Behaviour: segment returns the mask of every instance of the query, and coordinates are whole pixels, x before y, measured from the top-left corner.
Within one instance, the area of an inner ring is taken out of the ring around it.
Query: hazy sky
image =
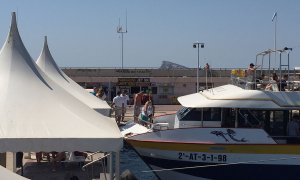
[[[50,50],[59,67],[121,67],[121,36],[116,32],[120,17],[124,29],[126,10],[127,9],[128,34],[124,34],[124,67],[159,67],[163,60],[171,61],[189,67],[197,67],[197,49],[193,49],[192,44],[197,41],[205,43],[205,48],[200,50],[200,64],[202,68],[206,61],[216,68],[224,68],[247,67],[250,62],[254,62],[257,53],[274,47],[274,24],[271,20],[274,12],[278,11],[277,32],[277,48],[292,47],[293,51],[289,54],[291,67],[300,66],[300,0],[294,0],[2,0],[0,8],[0,45],[4,43],[9,29],[12,10],[17,12],[19,31],[26,47],[34,60],[38,57],[43,45],[43,36],[47,35]],[[286,61],[287,56],[283,54],[283,60]],[[277,64],[280,56],[277,56]],[[276,61],[273,56],[272,61]]]

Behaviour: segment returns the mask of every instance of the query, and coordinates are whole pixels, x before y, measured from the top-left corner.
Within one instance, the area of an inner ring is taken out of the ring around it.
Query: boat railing
[[[269,76],[265,76],[264,78],[256,79],[255,82],[249,81],[247,77],[245,77],[238,75],[232,74],[231,77],[231,82],[232,84],[247,90],[259,90],[274,91],[278,91],[282,90],[287,91],[300,91],[300,79],[298,80],[294,78],[284,82],[281,80],[278,81],[280,82],[275,82],[270,79]],[[281,87],[283,83],[285,83],[285,87]],[[269,85],[269,89],[268,87]]]
[[[232,70],[231,75],[231,83],[235,85],[240,87],[245,86],[246,82],[246,78],[245,80],[244,76],[240,75],[239,76],[240,70]]]
[[[139,118],[139,124],[140,124],[146,127],[155,131],[158,130],[165,130],[169,129],[169,123],[163,123],[161,122],[157,123],[153,123],[153,122],[152,118],[150,121],[141,120],[143,119]]]
[[[231,82],[232,84],[242,88],[245,89],[254,89],[255,82],[248,81],[247,77],[237,76],[232,75],[231,78]]]
[[[271,82],[271,80],[276,82],[278,87],[274,89],[276,90],[279,89],[279,91],[298,91],[299,89],[299,82],[295,82],[295,72],[294,75],[294,81],[290,76],[294,73],[290,73],[290,53],[292,52],[292,48],[285,47],[282,49],[274,49],[276,50],[269,49],[265,51],[263,51],[257,54],[256,57],[255,67],[260,67],[260,71],[259,73],[256,69],[254,75],[255,82],[254,89],[259,89],[263,90],[264,86],[263,84],[256,80],[259,77],[263,77],[267,74],[264,74],[263,69],[264,63],[268,68],[267,73],[269,81],[269,85]],[[272,53],[276,53],[275,54],[279,53],[279,64],[278,75],[277,75],[275,70],[273,69],[271,73],[271,55]],[[287,56],[284,63],[284,58],[282,58],[283,54],[284,54],[288,55]],[[267,62],[266,64],[264,57],[268,56]],[[259,58],[257,57],[261,57],[261,62],[259,62]],[[271,79],[271,74],[273,78]],[[275,77],[277,78],[275,80],[274,77]]]
[[[256,55],[255,69],[254,74],[247,77],[247,70],[243,69],[233,69],[231,72],[231,83],[244,89],[249,89],[275,91],[298,91],[299,87],[300,81],[295,81],[295,72],[294,75],[294,80],[290,77],[292,74],[290,71],[290,53],[293,49],[285,47],[285,48],[279,50],[275,50],[269,49],[265,51],[261,52]],[[271,53],[279,53],[280,57],[279,65],[279,69],[277,71],[273,68],[271,71]],[[284,53],[287,54],[287,59],[284,63],[282,57]],[[266,62],[265,56],[269,56],[267,63]],[[260,62],[259,57],[262,57]],[[267,68],[263,67],[267,65]],[[277,76],[276,71],[278,74]]]

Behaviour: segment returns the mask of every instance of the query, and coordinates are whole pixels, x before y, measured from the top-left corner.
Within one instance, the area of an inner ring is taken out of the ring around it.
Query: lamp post
[[[201,48],[199,47],[204,48],[204,43],[199,43],[198,41],[194,43],[193,44],[193,48],[198,48],[197,64],[197,92],[199,92],[199,48]]]

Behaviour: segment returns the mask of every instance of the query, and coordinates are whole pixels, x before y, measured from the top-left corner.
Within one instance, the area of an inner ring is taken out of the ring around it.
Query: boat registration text
[[[205,162],[227,162],[227,155],[221,154],[209,154],[191,153],[179,152],[178,155],[178,159],[183,160],[202,161]]]

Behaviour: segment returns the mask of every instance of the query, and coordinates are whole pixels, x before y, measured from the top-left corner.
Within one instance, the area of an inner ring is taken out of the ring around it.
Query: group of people
[[[288,76],[287,74],[283,75],[283,76],[280,80],[275,72],[274,74],[273,72],[272,79],[268,85],[267,85],[265,89],[268,90],[273,90],[273,92],[275,87],[276,89],[277,90],[281,91],[285,91],[285,90],[287,86]]]
[[[151,122],[151,120],[154,115],[154,107],[150,95],[143,106],[143,99],[144,95],[143,91],[139,91],[141,92],[135,94],[133,98],[134,101],[133,106],[134,111],[133,114],[134,118],[134,122],[137,123],[140,121],[145,122],[143,123]],[[116,96],[113,99],[113,101],[112,106],[115,111],[115,118],[118,125],[124,120],[125,115],[127,108],[129,104],[129,97],[126,90],[122,91],[118,91]]]
[[[146,121],[150,121],[152,118],[154,114],[154,107],[152,103],[151,96],[147,96],[147,100],[144,100],[144,95],[145,95],[143,91],[139,91],[141,92],[135,94],[133,98],[133,102],[134,102],[133,106],[134,110],[133,114],[134,118],[134,122],[139,122],[139,120]],[[126,111],[129,106],[129,98],[127,89],[122,91],[117,91],[116,96],[113,98],[112,103],[112,107],[115,112],[115,119],[118,125],[120,125],[124,120]],[[92,94],[101,99],[104,100],[106,99],[106,95],[104,89],[100,87],[94,87]]]
[[[269,91],[285,91],[285,90],[287,86],[288,76],[287,74],[283,75],[281,79],[279,79],[277,74],[276,73],[272,73],[272,77],[269,80],[268,84],[260,84],[262,85],[261,88],[266,90]],[[254,82],[255,80],[255,70],[260,66],[256,66],[252,63],[251,63],[248,68],[246,72],[247,82]],[[259,76],[256,80],[257,81],[263,81],[265,77],[265,76],[263,73],[260,78]]]

